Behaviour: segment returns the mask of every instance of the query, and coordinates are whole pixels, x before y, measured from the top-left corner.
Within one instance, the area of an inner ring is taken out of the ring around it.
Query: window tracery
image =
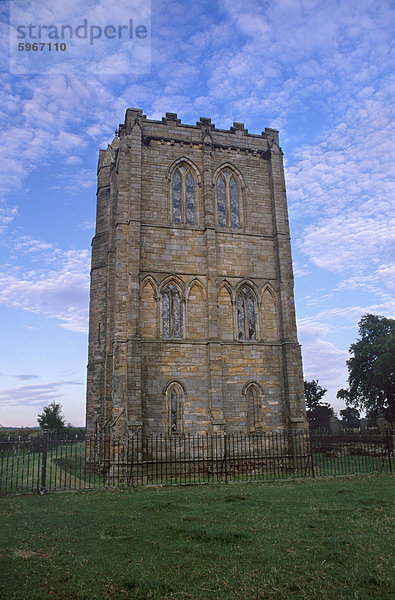
[[[236,307],[237,305],[237,315],[238,337],[239,340],[256,340],[256,312],[254,295],[252,291],[248,286],[242,287],[237,296]]]
[[[162,294],[162,332],[164,338],[174,338],[178,339],[182,338],[182,309],[180,292],[177,286],[173,284],[167,285]]]
[[[174,171],[172,177],[172,219],[174,223],[183,223],[195,225],[196,221],[196,187],[194,177],[190,169],[185,163],[181,163]]]
[[[234,228],[240,228],[240,200],[239,187],[234,175],[227,169],[223,170],[217,178],[216,186],[217,198],[217,221],[219,226],[226,226]]]

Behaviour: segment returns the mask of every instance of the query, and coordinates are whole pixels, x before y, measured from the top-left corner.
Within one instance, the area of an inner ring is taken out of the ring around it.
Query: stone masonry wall
[[[176,434],[218,431],[258,431],[306,427],[301,356],[296,334],[292,268],[282,156],[278,143],[278,132],[268,128],[260,135],[250,135],[242,124],[235,123],[229,131],[216,129],[209,119],[202,119],[195,125],[183,125],[175,114],[169,113],[160,121],[147,120],[140,109],[128,109],[125,120],[110,147],[99,155],[96,231],[92,244],[92,263],[87,400],[87,427],[90,432],[111,432],[118,436],[142,429],[148,434]],[[173,223],[172,200],[172,180],[177,165],[189,171],[195,182],[195,223]],[[217,176],[226,169],[238,185],[239,227],[219,224],[216,191]],[[181,315],[181,333],[179,339],[165,338],[163,317],[164,295],[169,285],[178,290]],[[243,289],[248,290],[255,312],[253,339],[239,339],[238,305]]]

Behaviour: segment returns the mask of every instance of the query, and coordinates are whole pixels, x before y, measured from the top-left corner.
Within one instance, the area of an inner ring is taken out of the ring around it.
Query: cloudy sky
[[[268,127],[278,128],[285,161],[294,264],[299,339],[303,350],[305,378],[316,379],[329,390],[325,398],[339,411],[344,406],[336,400],[336,390],[346,385],[348,348],[357,336],[357,322],[365,312],[394,316],[394,228],[391,187],[394,153],[392,102],[394,95],[391,42],[394,19],[390,0],[318,0],[152,0],[150,29],[151,51],[133,72],[122,48],[108,61],[75,76],[64,67],[65,74],[36,73],[27,65],[26,74],[15,74],[15,60],[10,74],[9,43],[10,2],[14,0],[0,0],[0,319],[2,323],[0,377],[0,422],[3,426],[36,425],[37,413],[52,399],[62,403],[66,420],[75,425],[84,425],[90,249],[94,226],[97,158],[99,148],[106,148],[128,107],[140,107],[149,118],[160,119],[167,112],[176,112],[184,123],[194,124],[201,117],[210,117],[217,127],[226,128],[240,121],[254,134]],[[95,15],[101,24],[130,22],[137,0],[94,0]],[[54,3],[42,0],[36,22],[47,23],[56,17],[42,10]],[[68,11],[83,2],[59,0],[56,4]],[[149,3],[144,2],[143,18],[147,19]]]

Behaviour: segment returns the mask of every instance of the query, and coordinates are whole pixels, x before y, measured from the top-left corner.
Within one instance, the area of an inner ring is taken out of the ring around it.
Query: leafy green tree
[[[48,405],[43,407],[43,412],[39,414],[37,420],[41,428],[50,430],[63,431],[65,430],[65,419],[62,413],[62,405],[53,401]]]
[[[304,388],[306,408],[308,410],[312,410],[319,402],[320,404],[321,399],[325,394],[328,390],[319,385],[318,380],[313,380],[311,381],[304,381]]]
[[[318,380],[304,381],[305,400],[306,406],[306,416],[312,429],[323,428],[328,428],[331,417],[335,416],[333,408],[327,403],[320,402],[321,400],[327,391],[327,390],[319,385]]]
[[[377,415],[375,411],[374,410],[372,411],[367,411],[366,414],[366,422],[368,427],[375,428],[377,427]]]
[[[355,428],[359,427],[360,423],[360,411],[357,409],[352,407],[348,407],[340,411],[340,414],[342,418],[343,424],[345,428]]]
[[[382,416],[391,422],[395,420],[395,320],[372,314],[365,314],[359,322],[359,332],[360,338],[349,347],[351,356],[347,363],[349,388],[338,390],[337,397],[345,400],[347,405],[362,409],[375,416]]]

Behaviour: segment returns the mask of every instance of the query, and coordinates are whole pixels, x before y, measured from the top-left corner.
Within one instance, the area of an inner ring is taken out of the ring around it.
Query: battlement
[[[196,134],[208,138],[205,143],[219,143],[224,140],[224,135],[233,137],[233,142],[237,139],[240,145],[243,138],[248,139],[248,145],[255,145],[261,149],[263,144],[265,150],[274,145],[279,146],[279,133],[277,129],[267,128],[259,134],[250,133],[243,123],[235,121],[229,129],[216,128],[215,124],[211,122],[211,118],[201,116],[195,125],[183,123],[176,113],[167,112],[161,121],[147,118],[142,109],[138,108],[130,108],[126,110],[125,118],[125,122],[119,125],[119,127],[116,131],[116,135],[121,137],[130,133],[134,126],[138,123],[146,137],[153,139],[158,136],[161,139],[173,139],[179,135],[184,138],[187,129],[194,139],[190,141],[196,141]]]

